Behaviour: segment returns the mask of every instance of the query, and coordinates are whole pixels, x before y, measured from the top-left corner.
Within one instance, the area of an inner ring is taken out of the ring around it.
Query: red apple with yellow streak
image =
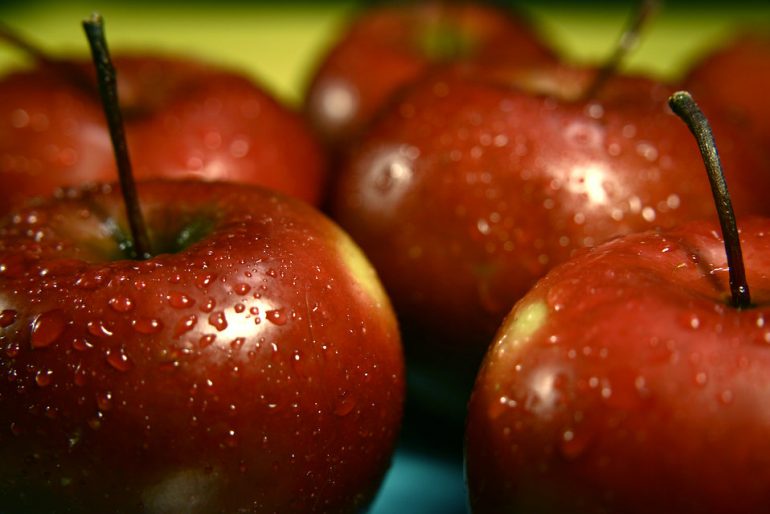
[[[253,186],[198,182],[152,181],[134,186],[129,174],[120,178],[127,206],[114,186],[75,190],[5,217],[0,227],[0,445],[0,501],[4,513],[224,513],[247,512],[302,513],[355,513],[366,507],[390,463],[400,421],[404,391],[404,368],[397,324],[387,298],[371,266],[356,245],[337,226],[305,203]],[[128,167],[114,102],[107,112],[122,174]],[[101,25],[99,17],[86,21],[103,77],[110,70],[99,42]],[[106,98],[115,97],[108,81],[100,83]],[[144,225],[148,231],[141,237],[134,233]]]

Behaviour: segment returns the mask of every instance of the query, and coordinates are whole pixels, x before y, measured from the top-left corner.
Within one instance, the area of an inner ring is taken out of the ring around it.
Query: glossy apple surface
[[[467,432],[466,463],[473,514],[521,512],[628,513],[670,512],[689,513],[756,513],[766,509],[770,476],[770,421],[766,408],[770,395],[770,219],[752,217],[739,224],[748,281],[752,288],[753,306],[742,311],[731,307],[724,246],[716,223],[697,222],[676,230],[632,235],[595,248],[551,271],[508,315],[484,361],[470,402]]]
[[[734,37],[701,59],[688,73],[684,81],[684,87],[700,97],[711,99],[719,109],[739,123],[743,124],[747,131],[757,131],[766,145],[770,145],[770,100],[767,93],[770,88],[770,33],[749,32]]]
[[[530,62],[555,59],[554,55],[527,21],[510,11],[481,3],[460,2],[422,1],[410,3],[381,5],[363,10],[343,30],[342,36],[327,53],[314,74],[305,99],[305,112],[322,139],[338,150],[349,145],[397,90],[420,76],[433,66],[444,62],[470,59],[483,61]]]
[[[235,73],[191,60],[158,56],[125,55],[114,58],[128,141],[137,180],[151,177],[188,178],[258,184],[318,204],[325,184],[325,156],[299,114],[291,111],[249,80]],[[28,196],[47,196],[59,187],[114,180],[116,173],[114,159],[90,61],[69,61],[69,72],[59,67],[43,66],[10,74],[0,80],[0,178],[4,186],[0,199],[1,213],[25,202]]]
[[[396,321],[378,279],[360,251],[339,228],[306,204],[255,188],[214,183],[156,182],[140,185],[139,192],[156,256],[142,262],[122,258],[126,228],[117,191],[89,191],[16,213],[0,226],[0,454],[0,500],[4,512],[234,513],[239,512],[302,513],[358,513],[373,496],[389,463],[400,421],[404,388],[403,361]]]
[[[690,219],[715,217],[711,194],[698,150],[686,128],[666,105],[671,88],[639,77],[614,76],[592,101],[576,99],[592,76],[592,71],[560,67],[535,69],[476,67],[466,71],[441,73],[412,86],[367,133],[341,173],[334,199],[334,215],[368,254],[380,274],[401,319],[405,333],[416,333],[417,344],[431,347],[428,357],[451,354],[482,354],[509,308],[550,268],[570,257],[577,250],[625,234],[656,227],[669,227]],[[770,184],[749,141],[715,117],[712,121],[735,203],[741,213],[768,212],[767,196]]]

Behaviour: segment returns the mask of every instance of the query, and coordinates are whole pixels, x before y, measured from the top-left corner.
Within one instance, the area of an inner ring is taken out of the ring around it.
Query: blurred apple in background
[[[444,378],[431,394],[452,391],[461,410],[465,396],[452,389],[460,383],[459,373],[447,369],[453,357],[475,374],[474,368],[507,311],[547,270],[570,257],[577,250],[625,234],[655,227],[669,227],[686,220],[713,216],[711,193],[702,176],[702,162],[683,124],[671,113],[665,102],[673,89],[645,78],[615,75],[593,98],[581,98],[594,76],[593,70],[556,66],[466,66],[425,79],[406,90],[362,138],[342,172],[333,199],[333,214],[365,250],[381,275],[403,325],[408,353]],[[758,150],[745,135],[733,132],[731,126],[713,119],[734,196],[741,213],[769,213],[770,172],[762,174]]]
[[[315,204],[319,203],[325,184],[325,154],[301,118],[247,78],[218,66],[187,58],[147,54],[119,56],[115,59],[129,146],[132,152],[136,177],[200,178],[263,185]],[[0,178],[4,186],[0,201],[4,212],[21,203],[29,196],[50,194],[58,187],[115,179],[115,169],[108,134],[101,121],[102,115],[93,79],[90,61],[73,59],[66,61],[39,62],[33,69],[12,72],[0,79]]]
[[[765,31],[744,29],[741,33],[736,35],[704,55],[687,73],[682,85],[700,98],[710,99],[714,107],[730,117],[737,123],[742,124],[747,132],[755,131],[761,138],[770,155],[770,99],[767,94],[770,89],[770,30]]]
[[[448,2],[429,0],[416,2],[390,3],[364,7],[341,31],[343,36],[330,49],[315,72],[305,98],[305,112],[321,137],[336,151],[341,151],[354,140],[398,89],[416,79],[433,67],[450,62],[469,60],[491,62],[525,63],[555,60],[554,55],[528,20],[508,8],[496,7],[484,2]]]

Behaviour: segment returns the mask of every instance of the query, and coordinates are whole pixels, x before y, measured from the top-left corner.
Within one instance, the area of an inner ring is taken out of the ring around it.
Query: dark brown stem
[[[116,73],[110,57],[104,32],[104,26],[102,18],[99,14],[93,14],[91,18],[83,21],[83,26],[87,36],[97,74],[99,89],[116,159],[121,189],[123,196],[133,243],[135,258],[144,259],[151,257],[149,239],[139,203],[126,141],[122,116],[119,106]]]
[[[669,100],[670,107],[686,124],[695,137],[707,171],[721,227],[726,252],[729,271],[729,279],[733,306],[739,309],[749,308],[751,304],[749,288],[745,274],[745,270],[737,225],[721,163],[709,122],[690,94],[684,91],[673,93]]]
[[[640,4],[633,14],[628,25],[622,34],[614,52],[599,70],[593,80],[583,94],[584,100],[589,100],[596,97],[599,92],[613,75],[616,74],[621,63],[636,46],[643,28],[647,25],[649,21],[659,9],[660,4],[660,0],[640,0]]]

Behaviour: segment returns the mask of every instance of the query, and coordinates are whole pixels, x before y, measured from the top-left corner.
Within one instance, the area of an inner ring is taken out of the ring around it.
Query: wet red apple
[[[756,131],[766,143],[770,145],[770,102],[766,93],[770,88],[770,34],[749,31],[735,36],[701,58],[688,72],[682,86],[690,90],[700,98],[709,98],[716,107],[742,125],[746,131]]]
[[[702,163],[686,129],[664,103],[672,88],[643,78],[614,75],[593,99],[580,97],[594,76],[592,71],[561,66],[536,68],[475,66],[467,70],[440,73],[411,86],[365,135],[340,174],[332,209],[339,222],[361,245],[378,270],[401,319],[409,351],[423,355],[414,359],[433,364],[437,375],[446,375],[447,360],[456,355],[461,363],[475,363],[485,349],[509,308],[551,267],[569,258],[575,251],[621,235],[714,215],[710,191],[702,176]],[[767,213],[770,178],[749,139],[715,117],[713,121],[739,213]],[[458,384],[456,374],[449,373],[448,384]]]
[[[707,164],[721,223],[692,222],[675,229],[634,234],[600,245],[553,269],[510,312],[487,353],[470,402],[467,430],[466,461],[471,507],[474,514],[509,512],[642,513],[656,512],[749,514],[765,510],[770,469],[770,423],[764,407],[770,397],[770,327],[770,218],[743,219],[738,232],[715,146],[702,137],[709,132],[701,113],[685,93],[677,93],[671,102],[698,134]]]
[[[320,201],[325,183],[325,154],[299,115],[280,103],[262,88],[236,72],[187,58],[146,54],[118,56],[115,60],[129,147],[132,151],[136,177],[195,178],[262,185],[316,204]],[[4,186],[0,199],[0,213],[27,202],[29,197],[50,195],[56,188],[91,182],[114,180],[116,171],[108,134],[102,122],[103,117],[90,61],[74,58],[70,60],[41,62],[32,69],[12,72],[0,79],[0,179]]]
[[[512,63],[555,60],[554,55],[528,21],[511,11],[482,3],[462,2],[422,1],[402,4],[384,4],[362,10],[343,30],[342,36],[327,53],[316,71],[306,94],[305,110],[314,127],[324,140],[338,151],[352,141],[399,88],[416,79],[435,65],[458,60],[503,61]]]
[[[0,222],[0,439],[0,502],[7,513],[221,513],[254,512],[289,513],[357,513],[369,503],[388,467],[400,422],[404,392],[404,372],[398,328],[390,305],[371,265],[341,229],[306,203],[252,186],[198,181],[162,181],[134,183],[120,119],[117,90],[99,15],[84,22],[98,71],[100,92],[120,174],[120,192],[111,186],[66,191],[60,197],[12,213]]]

